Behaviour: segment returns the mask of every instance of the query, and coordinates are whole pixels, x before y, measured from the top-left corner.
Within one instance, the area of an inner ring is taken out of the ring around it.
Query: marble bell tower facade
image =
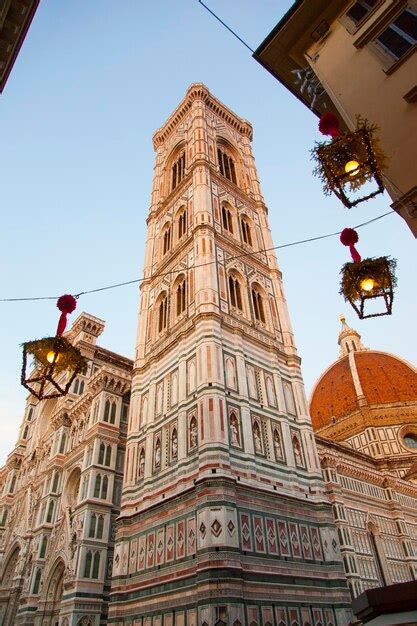
[[[175,111],[153,137],[156,159],[148,228],[133,379],[121,512],[117,530],[109,618],[109,624],[140,626],[332,626],[349,623],[349,599],[331,508],[326,500],[296,348],[269,225],[251,147],[252,126],[218,101],[203,84],[193,84]]]

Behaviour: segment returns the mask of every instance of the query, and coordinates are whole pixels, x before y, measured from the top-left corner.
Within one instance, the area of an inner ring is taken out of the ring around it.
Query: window
[[[100,443],[98,461],[99,464],[103,465],[110,466],[111,462],[111,455],[112,449],[110,444],[106,445],[104,443]]]
[[[27,439],[29,427],[27,424],[24,429],[22,437],[23,439]]]
[[[178,239],[181,239],[186,233],[186,221],[187,215],[185,210],[179,215],[178,222]]]
[[[54,475],[52,487],[52,493],[57,493],[58,488],[59,484],[59,479],[60,477],[59,472],[55,472]]]
[[[162,298],[159,305],[158,320],[158,331],[161,332],[167,328],[168,310],[168,299],[166,295],[162,297]]]
[[[73,389],[73,393],[76,394],[80,395],[83,393],[84,389],[84,381],[77,378],[74,383]]]
[[[39,592],[41,577],[41,570],[38,568],[36,571],[36,573],[34,581],[32,593],[34,594],[38,594]]]
[[[223,228],[233,234],[233,227],[231,211],[225,206],[223,204],[222,209],[222,220]]]
[[[66,436],[65,432],[63,432],[61,438],[59,449],[59,454],[63,454],[65,452],[66,440]]]
[[[253,307],[255,319],[260,322],[265,323],[265,317],[262,297],[257,288],[256,287],[251,289]]]
[[[27,418],[27,421],[31,421],[33,414],[33,410],[34,410],[32,406],[29,410]]]
[[[385,50],[391,54],[397,59],[401,58],[407,51],[417,43],[417,12],[408,7],[376,38],[376,42]]]
[[[171,228],[170,226],[166,227],[166,228],[164,232],[163,239],[163,255],[164,255],[170,250],[171,246]]]
[[[17,479],[16,474],[12,474],[14,475],[12,476],[9,488],[9,493],[13,493],[16,485],[16,481]]]
[[[238,279],[232,276],[229,276],[229,287],[230,301],[232,306],[243,312],[241,293],[241,287]]]
[[[185,150],[179,157],[175,163],[173,164],[171,172],[172,172],[172,176],[171,180],[172,182],[171,187],[171,191],[175,189],[177,185],[181,182],[185,175]]]
[[[412,449],[417,449],[417,436],[415,433],[409,432],[403,437],[403,441],[406,446]]]
[[[101,493],[100,495],[101,499],[107,499],[108,489],[108,477],[106,476],[104,476],[102,483]]]
[[[105,405],[103,421],[113,424],[115,423],[116,413],[116,403],[107,399]]]
[[[235,184],[237,184],[234,160],[222,149],[218,148],[217,152],[218,158],[219,167],[221,175],[233,182]]]
[[[90,520],[89,535],[87,535],[91,538],[95,538],[96,532],[97,520],[97,516],[94,512],[91,516]]]
[[[92,559],[92,553],[91,551],[87,551],[85,560],[84,569],[84,577],[85,577],[89,578],[90,576],[91,567]]]
[[[178,316],[185,312],[186,306],[186,281],[182,280],[178,285],[176,291],[176,304],[177,316]]]
[[[94,491],[94,496],[95,498],[99,498],[100,496],[102,480],[102,478],[100,474],[96,476]]]
[[[47,543],[47,537],[44,535],[42,538],[41,544],[40,547],[39,558],[44,558],[46,553]]]
[[[242,236],[244,243],[248,244],[248,245],[252,246],[252,242],[251,231],[249,223],[247,219],[243,218],[241,218],[241,224]]]
[[[347,11],[346,15],[356,24],[360,22],[376,5],[380,3],[380,0],[360,0],[355,2],[351,8]]]
[[[47,523],[51,523],[53,520],[54,506],[55,502],[51,500],[49,503],[47,511],[46,522]]]

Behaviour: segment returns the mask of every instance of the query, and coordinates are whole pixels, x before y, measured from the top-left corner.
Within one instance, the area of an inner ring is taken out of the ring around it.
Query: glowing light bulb
[[[373,278],[369,278],[369,277],[364,279],[360,282],[360,286],[363,291],[365,291],[369,292],[373,290],[375,286],[375,282]]]
[[[350,175],[349,176],[353,177],[357,175],[359,173],[360,165],[357,160],[351,160],[346,163],[345,168],[345,172]]]
[[[58,352],[57,354],[53,351],[49,351],[46,358],[47,358],[47,361],[52,364],[53,363],[55,362],[56,364],[61,358],[61,356]]]

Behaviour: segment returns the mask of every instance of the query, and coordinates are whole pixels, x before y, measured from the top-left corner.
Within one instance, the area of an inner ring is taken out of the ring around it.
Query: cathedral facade
[[[65,336],[83,352],[88,364],[87,374],[76,378],[67,397],[39,401],[29,395],[17,444],[0,473],[1,492],[0,507],[0,626],[30,625],[35,626],[95,626],[106,622],[116,519],[119,513],[129,404],[132,361],[97,346],[95,342],[105,327],[101,319],[82,313]]]
[[[340,356],[318,379],[311,396],[310,411],[328,495],[331,500],[347,577],[353,598],[368,589],[409,581],[417,580],[417,376],[414,367],[394,355],[365,348],[358,332],[348,326],[342,316],[342,326],[339,338]]]

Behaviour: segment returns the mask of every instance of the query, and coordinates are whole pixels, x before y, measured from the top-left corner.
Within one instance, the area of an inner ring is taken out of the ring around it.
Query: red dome
[[[417,374],[411,367],[399,359],[386,353],[371,351],[356,351],[349,355],[354,357],[360,385],[366,402],[370,406],[417,401]],[[319,379],[313,391],[310,404],[310,411],[313,427],[317,430],[332,423],[340,418],[348,415],[359,408],[358,396],[361,390],[355,386],[348,354],[331,366]]]

